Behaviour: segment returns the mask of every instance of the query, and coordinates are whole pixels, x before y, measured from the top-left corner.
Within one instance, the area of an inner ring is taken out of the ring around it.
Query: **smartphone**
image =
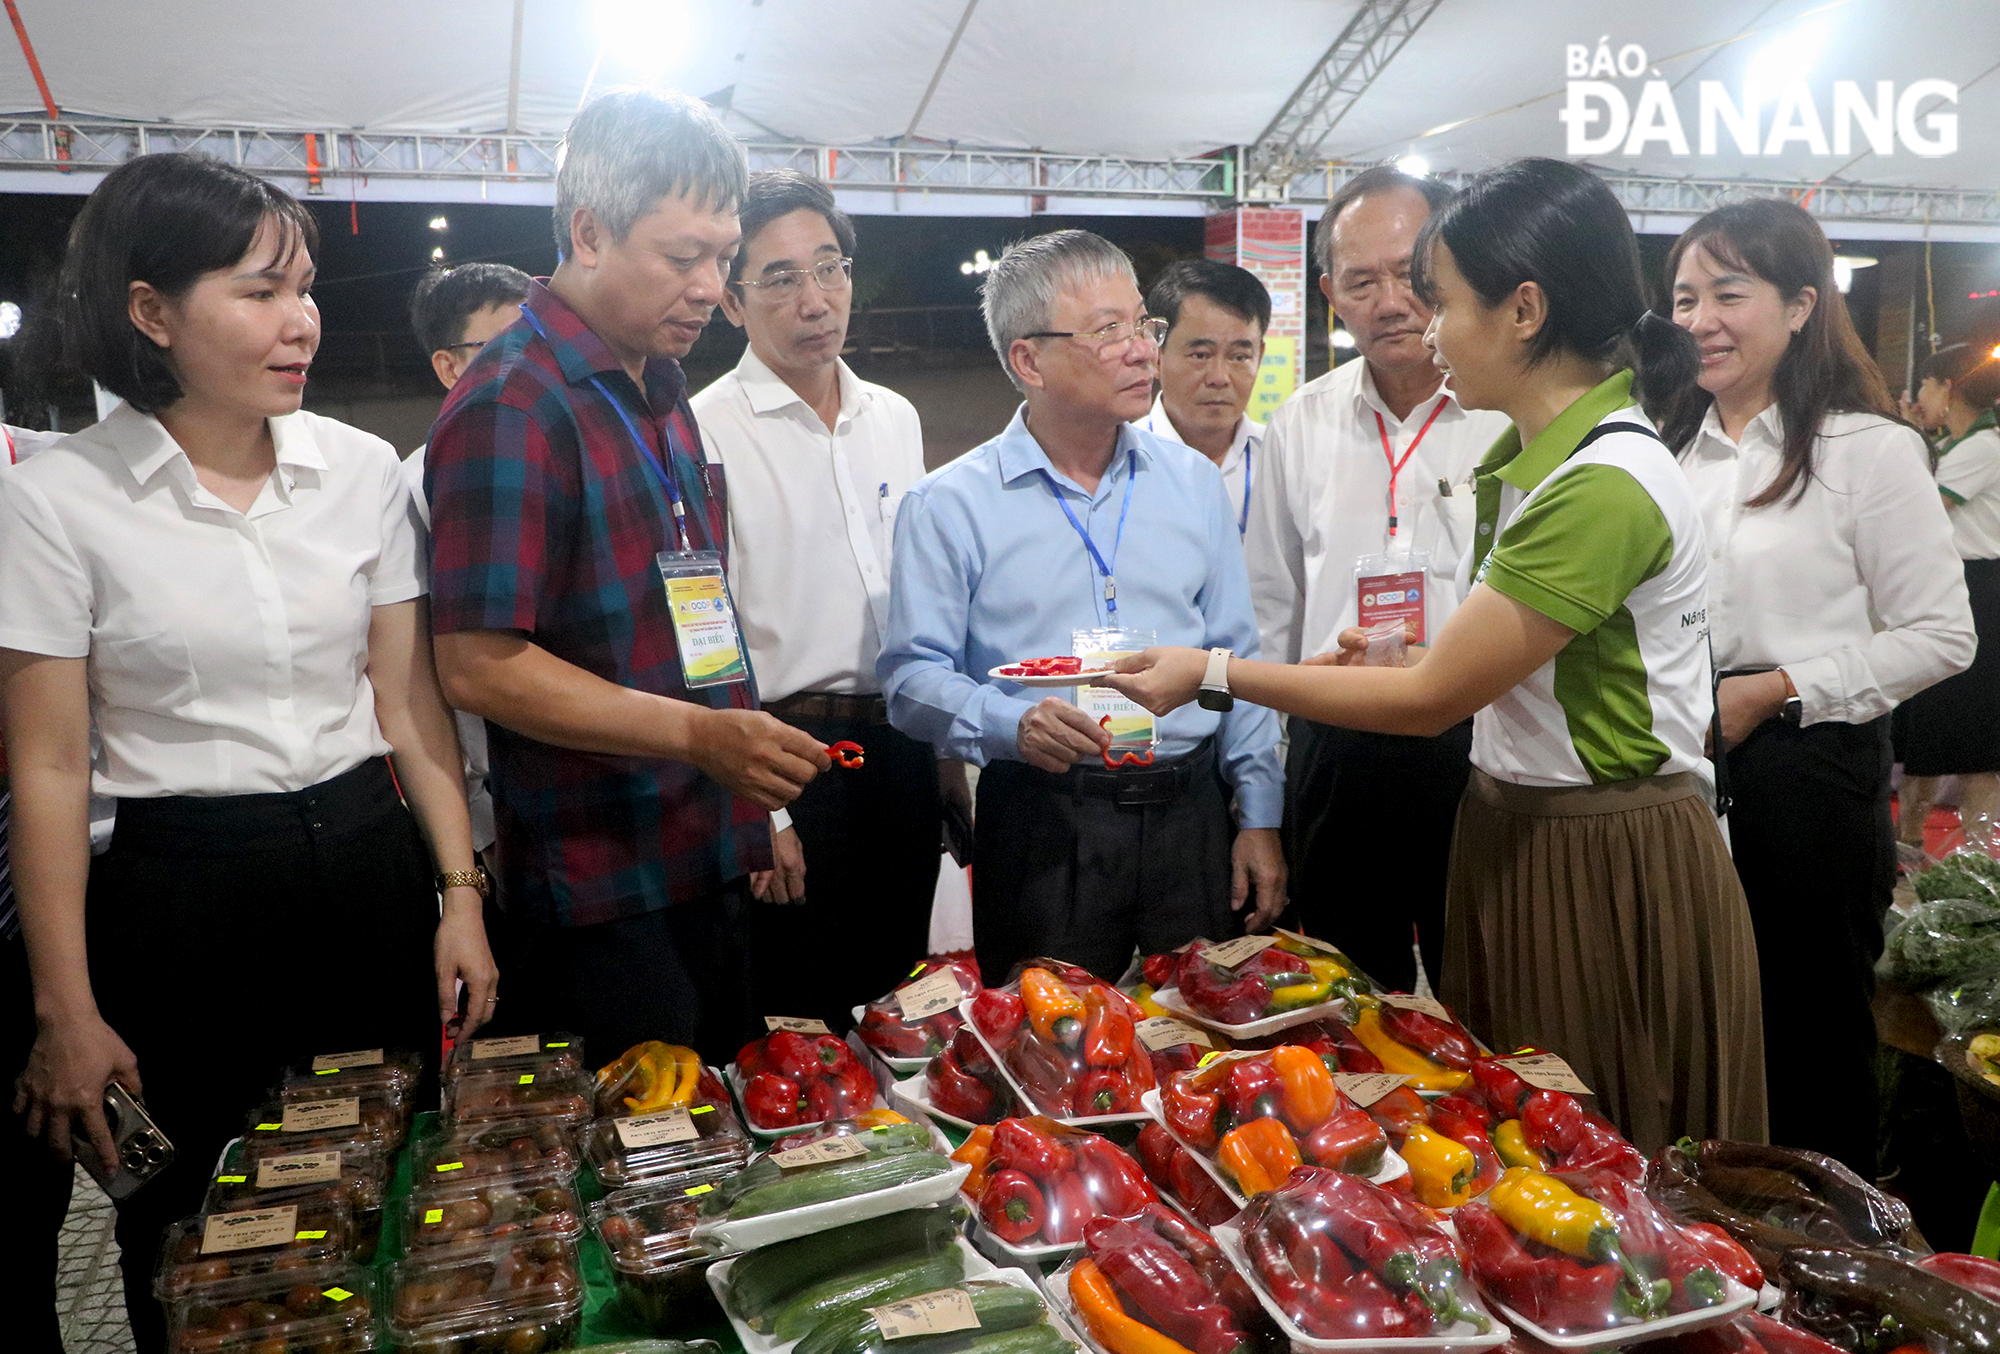
[[[86,1150],[79,1154],[86,1169],[109,1197],[117,1201],[128,1197],[164,1169],[175,1157],[175,1148],[142,1107],[120,1083],[113,1081],[105,1088],[104,1110],[118,1156],[110,1169],[97,1161],[95,1151]]]

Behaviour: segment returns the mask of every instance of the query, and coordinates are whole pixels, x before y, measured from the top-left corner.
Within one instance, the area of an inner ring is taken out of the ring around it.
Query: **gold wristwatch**
[[[453,887],[470,887],[476,890],[483,900],[490,900],[492,891],[491,877],[483,867],[476,866],[472,869],[440,872],[436,877],[436,886],[440,894]]]

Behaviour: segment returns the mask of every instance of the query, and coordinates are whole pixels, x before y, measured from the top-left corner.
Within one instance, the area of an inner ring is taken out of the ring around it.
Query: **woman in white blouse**
[[[1896,872],[1889,798],[1889,715],[1897,703],[1969,664],[1975,644],[1963,577],[1920,436],[1895,420],[1884,382],[1856,334],[1832,277],[1832,250],[1813,218],[1790,202],[1762,200],[1729,205],[1703,217],[1675,243],[1666,268],[1676,321],[1693,333],[1703,354],[1699,389],[1659,415],[1662,432],[1677,451],[1702,511],[1710,554],[1708,615],[1718,683],[1718,778],[1733,798],[1729,831],[1759,943],[1772,1142],[1825,1151],[1872,1179],[1875,1165],[1872,974]],[[1841,1112],[1826,1113],[1826,1087],[1840,1087]]]
[[[241,171],[195,155],[143,156],[108,175],[76,219],[63,266],[59,311],[67,356],[125,401],[102,422],[0,476],[0,679],[14,799],[13,863],[40,1032],[13,1100],[59,1155],[112,1151],[100,1102],[113,1079],[140,1097],[179,1153],[171,1166],[120,1204],[118,1230],[132,1322],[142,1353],[165,1343],[150,1283],[164,1225],[199,1208],[216,1155],[289,1064],[319,1053],[387,1046],[436,1057],[440,1021],[456,1015],[463,980],[473,1026],[492,1013],[497,977],[486,941],[455,734],[429,659],[421,528],[392,447],[299,407],[321,330],[312,296],[314,220],[295,199]],[[91,786],[119,801],[110,849],[91,860],[86,805]],[[94,719],[104,749],[93,767],[87,738]]]

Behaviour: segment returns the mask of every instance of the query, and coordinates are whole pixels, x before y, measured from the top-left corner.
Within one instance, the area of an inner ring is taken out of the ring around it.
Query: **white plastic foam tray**
[[[1556,1334],[1543,1329],[1490,1294],[1485,1294],[1508,1322],[1531,1339],[1558,1350],[1592,1350],[1633,1345],[1728,1323],[1755,1303],[1758,1297],[1756,1292],[1725,1276],[1727,1298],[1716,1306],[1645,1322],[1616,1326],[1602,1330]]]
[[[1249,1201],[1234,1182],[1209,1155],[1180,1137],[1164,1115],[1160,1092],[1156,1090],[1146,1092],[1142,1099],[1151,1116],[1159,1121],[1178,1144],[1188,1151],[1234,1203],[1244,1205]],[[1392,1146],[1385,1149],[1383,1164],[1367,1179],[1372,1183],[1382,1185],[1408,1174],[1409,1167]]]
[[[1179,994],[1177,987],[1169,986],[1155,991],[1152,1000],[1164,1009],[1189,1022],[1221,1033],[1233,1040],[1250,1040],[1324,1018],[1345,1018],[1348,1006],[1346,999],[1339,998],[1241,1024],[1227,1024],[1202,1015],[1192,1009]]]
[[[973,1021],[971,1013],[971,998],[960,1003],[960,1012],[966,1024],[994,1064],[1017,1099],[1021,1112],[1032,1115],[1042,1113],[1024,1087]],[[1150,1112],[1140,1111],[1114,1114],[1055,1117],[1058,1123],[1087,1128],[1117,1123],[1142,1123],[1154,1117]]]
[[[877,1060],[889,1068],[900,1078],[923,1070],[929,1062],[929,1057],[901,1057],[887,1054],[866,1044],[859,1036],[858,1032],[866,1012],[866,1006],[857,1005],[852,1008],[852,1014],[855,1024],[855,1032],[849,1039],[850,1046],[857,1046],[857,1051]]]
[[[970,1163],[947,1163],[951,1169],[930,1177],[848,1197],[740,1220],[721,1217],[699,1221],[694,1230],[694,1238],[711,1254],[754,1249],[850,1223],[951,1199],[970,1172]]]
[[[891,1097],[930,1120],[935,1128],[938,1122],[947,1123],[968,1130],[975,1128],[977,1124],[947,1113],[931,1104],[926,1076],[921,1074],[895,1082],[891,1089]]]

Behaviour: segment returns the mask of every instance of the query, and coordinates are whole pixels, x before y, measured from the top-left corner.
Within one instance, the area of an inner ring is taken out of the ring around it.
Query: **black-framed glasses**
[[[794,300],[800,296],[809,277],[823,293],[835,293],[846,290],[851,284],[852,260],[849,256],[826,260],[809,269],[791,269],[771,273],[760,279],[740,279],[740,285],[756,289],[765,298],[776,301]]]
[[[450,351],[456,351],[462,349],[479,349],[485,346],[486,341],[464,341],[456,343],[442,345],[443,350]]]
[[[1148,317],[1133,321],[1114,321],[1095,331],[1043,331],[1022,335],[1028,339],[1053,338],[1073,338],[1095,347],[1100,354],[1114,347],[1130,343],[1136,339],[1144,339],[1157,348],[1162,344],[1170,326],[1166,318]]]

